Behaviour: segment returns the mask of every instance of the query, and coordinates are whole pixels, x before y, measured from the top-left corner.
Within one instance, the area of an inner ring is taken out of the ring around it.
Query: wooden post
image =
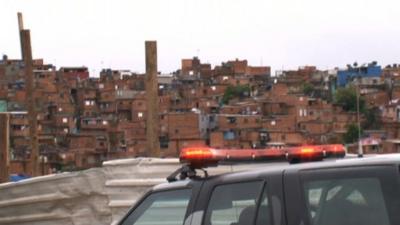
[[[19,33],[21,33],[22,53],[24,61],[25,78],[26,88],[26,104],[28,107],[29,132],[31,154],[31,170],[32,176],[40,176],[39,161],[38,135],[37,132],[37,115],[35,103],[34,92],[34,82],[33,67],[32,52],[30,34],[30,30],[23,30]]]
[[[9,114],[5,113],[0,113],[0,183],[7,182],[9,181],[9,168],[10,164],[9,149]]]
[[[18,21],[18,27],[20,39],[21,51],[21,57],[23,61],[24,57],[24,53],[22,47],[23,43],[22,42],[22,31],[24,26],[23,25],[23,17],[21,12],[19,12],[17,13]]]
[[[17,15],[18,19],[18,23],[19,31],[22,31],[24,29],[23,22],[23,17],[21,12],[18,12]]]
[[[158,86],[157,73],[158,75],[157,64],[157,45],[156,41],[145,41],[146,63],[146,76],[145,80],[146,96],[147,109],[146,130],[146,137],[147,147],[146,151],[148,156],[155,157],[161,157],[160,153],[159,132],[159,109]]]

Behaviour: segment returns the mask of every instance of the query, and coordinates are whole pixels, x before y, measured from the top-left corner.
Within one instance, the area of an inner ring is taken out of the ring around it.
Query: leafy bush
[[[346,88],[339,88],[336,93],[335,96],[335,102],[338,104],[342,105],[343,109],[346,111],[356,112],[357,110],[357,91],[355,87],[348,87]],[[365,101],[364,99],[361,95],[359,100],[360,108],[360,112],[364,112],[365,110]]]
[[[347,132],[343,135],[343,139],[344,143],[348,144],[349,143],[353,143],[357,141],[358,140],[359,130],[358,125],[353,123],[354,124],[350,124],[347,128]]]
[[[304,94],[309,96],[310,95],[314,92],[315,89],[313,85],[308,83],[304,83],[303,85],[302,83],[302,91]]]
[[[243,85],[231,86],[232,85],[228,86],[224,93],[224,95],[222,99],[223,104],[227,104],[231,99],[239,97],[239,98],[248,97],[250,94],[250,87],[247,85]]]

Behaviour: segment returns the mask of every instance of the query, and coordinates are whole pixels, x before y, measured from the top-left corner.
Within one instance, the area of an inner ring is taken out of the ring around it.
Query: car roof
[[[256,177],[261,174],[265,175],[270,174],[282,173],[285,171],[294,171],[322,169],[335,168],[343,168],[364,166],[385,165],[391,165],[400,164],[400,154],[386,154],[382,155],[366,155],[360,159],[355,155],[350,155],[342,159],[330,159],[319,162],[310,162],[295,164],[290,164],[283,162],[262,163],[227,165],[218,166],[217,168],[207,168],[211,176],[197,180],[191,180],[189,179],[167,183],[160,184],[151,189],[154,191],[158,191],[183,188],[190,186],[192,183],[202,181],[200,180],[218,179],[222,177],[227,179],[232,178],[241,178]],[[225,170],[221,167],[229,168],[231,170]]]

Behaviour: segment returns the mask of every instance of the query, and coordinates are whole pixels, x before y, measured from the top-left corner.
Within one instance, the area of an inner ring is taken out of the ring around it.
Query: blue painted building
[[[344,87],[350,82],[351,82],[358,77],[363,78],[365,78],[380,77],[382,73],[382,68],[375,63],[371,63],[365,66],[355,67],[350,67],[350,65],[347,69],[343,70],[339,70],[337,74],[337,83],[338,87]]]

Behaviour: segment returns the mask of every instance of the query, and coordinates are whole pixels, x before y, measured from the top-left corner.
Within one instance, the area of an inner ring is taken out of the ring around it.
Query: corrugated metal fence
[[[0,225],[13,224],[28,225],[48,225],[52,224],[63,225],[106,225],[115,224],[128,210],[135,202],[142,195],[152,186],[166,181],[166,177],[180,166],[177,159],[138,158],[134,159],[116,160],[103,163],[103,167],[91,169],[85,171],[52,175],[34,178],[14,183],[0,184]],[[210,175],[232,171],[237,171],[262,166],[262,163],[255,166],[225,166],[208,169]]]
[[[16,183],[0,184],[0,225],[10,224],[33,225],[47,225],[51,224],[70,225],[90,225],[94,224],[109,225],[119,220],[121,216],[125,214],[129,208],[147,189],[156,184],[166,181],[165,177],[179,166],[177,159],[164,159],[141,158],[137,159],[119,160],[105,162],[102,168],[95,168],[80,172],[66,173],[34,178]]]

